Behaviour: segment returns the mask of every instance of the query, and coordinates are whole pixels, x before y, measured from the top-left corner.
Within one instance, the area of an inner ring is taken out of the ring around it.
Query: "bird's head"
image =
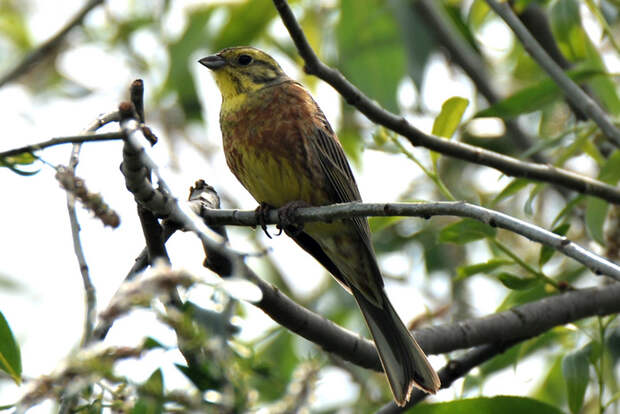
[[[216,82],[224,100],[255,91],[269,85],[287,78],[280,66],[271,56],[256,48],[243,46],[228,48],[222,50],[216,54],[208,56],[199,60],[200,63],[213,71]]]

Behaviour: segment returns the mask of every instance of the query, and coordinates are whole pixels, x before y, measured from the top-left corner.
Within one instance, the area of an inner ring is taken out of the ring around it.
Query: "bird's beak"
[[[199,63],[203,65],[212,70],[216,70],[222,67],[226,64],[226,60],[222,57],[218,55],[210,55],[199,60]]]

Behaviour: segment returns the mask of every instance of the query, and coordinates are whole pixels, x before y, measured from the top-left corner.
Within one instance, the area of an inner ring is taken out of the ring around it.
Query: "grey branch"
[[[96,293],[95,288],[90,277],[89,270],[79,236],[80,228],[75,209],[75,197],[69,192],[67,192],[67,207],[71,226],[74,250],[78,261],[84,287],[86,304],[83,336],[81,342],[81,346],[85,347],[91,343],[93,338],[93,332],[96,315]],[[96,130],[110,122],[118,120],[118,114],[116,111],[98,117],[95,121],[91,122],[83,132],[84,135],[92,134]],[[76,141],[70,157],[69,168],[74,171],[78,161],[77,155],[79,151],[80,141]]]
[[[574,82],[570,79],[558,65],[545,51],[513,12],[508,2],[502,2],[501,4],[494,0],[486,0],[488,4],[506,23],[512,30],[532,57],[547,73],[557,84],[571,103],[596,123],[604,134],[616,145],[620,147],[620,130],[614,126],[609,117],[593,99],[589,96]]]
[[[75,206],[75,197],[71,192],[67,191],[67,206],[74,250],[78,263],[85,293],[85,300],[86,304],[85,309],[84,330],[80,345],[81,348],[86,348],[93,340],[93,332],[95,323],[97,302],[96,301],[96,289],[90,277],[89,269],[81,242],[80,235],[81,228],[77,218]],[[83,134],[89,134],[95,131],[104,125],[118,119],[118,112],[113,112],[98,117],[95,121],[90,123],[87,128],[83,131]],[[63,392],[63,396],[58,410],[59,414],[65,414],[70,412],[76,405],[78,400],[77,396]],[[81,146],[81,142],[77,141],[73,145],[67,169],[73,174],[79,162],[79,154]]]
[[[111,132],[109,133],[100,133],[102,134],[86,133],[81,135],[52,138],[42,142],[21,147],[1,152],[0,153],[0,159],[3,158],[18,155],[24,153],[33,153],[40,150],[54,146],[71,143],[75,144],[76,143],[95,142],[115,140],[120,140],[124,137],[121,132]]]
[[[472,218],[494,227],[499,227],[521,235],[531,240],[551,247],[563,254],[574,259],[590,269],[596,274],[603,274],[620,281],[620,266],[588,250],[573,242],[564,236],[560,236],[547,230],[500,212],[483,207],[463,202],[431,202],[427,203],[367,203],[349,203],[318,207],[299,208],[291,218],[301,223],[317,221],[328,221],[359,216],[411,216],[427,218],[434,216],[455,216]],[[210,224],[225,224],[254,226],[259,224],[254,211],[224,210],[212,210],[208,212]],[[279,224],[278,211],[271,211],[267,217],[266,224]]]
[[[385,110],[367,97],[338,71],[329,67],[320,61],[310,46],[300,26],[285,0],[273,0],[288,31],[305,63],[305,71],[322,79],[336,89],[347,102],[355,107],[372,121],[385,127],[403,136],[416,146],[421,146],[455,158],[494,168],[510,176],[528,178],[561,186],[582,193],[596,196],[613,203],[620,204],[620,190],[603,182],[553,166],[520,161],[520,160],[478,147],[425,134],[413,126],[404,118]]]

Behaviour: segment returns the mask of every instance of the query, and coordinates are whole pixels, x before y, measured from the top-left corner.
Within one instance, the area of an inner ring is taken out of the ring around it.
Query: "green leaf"
[[[569,353],[562,359],[562,372],[566,383],[569,407],[573,414],[580,412],[589,380],[589,365],[590,343],[582,348]]]
[[[544,379],[534,392],[532,396],[539,400],[558,406],[564,406],[566,403],[566,391],[565,382],[562,375],[561,362],[563,355],[561,355],[553,359],[551,366],[547,370]]]
[[[432,134],[441,137],[449,138],[454,134],[460,123],[463,115],[469,103],[467,99],[455,96],[450,98],[443,103],[441,111],[435,119],[432,130]]]
[[[0,159],[0,163],[4,163],[12,165],[17,165],[15,164],[24,165],[29,165],[35,162],[37,159],[31,152],[25,152],[17,155],[10,156]]]
[[[520,305],[542,299],[557,293],[554,289],[548,289],[547,285],[542,282],[527,290],[514,290],[510,291],[504,300],[496,310],[496,312],[502,312]],[[569,284],[573,283],[586,273],[587,269],[583,266],[576,266],[578,267],[571,268],[562,274],[562,280]]]
[[[586,197],[582,195],[578,195],[568,202],[566,204],[554,219],[551,225],[554,226],[558,223],[573,210],[573,208],[585,198]]]
[[[465,17],[462,11],[462,1],[458,0],[448,0],[450,1],[439,2],[443,5],[443,9],[447,18],[446,23],[450,23],[455,30],[471,49],[480,59],[482,58],[479,47],[479,42],[465,18]]]
[[[620,358],[620,326],[616,325],[607,329],[606,333],[605,342],[605,347],[609,352],[614,364],[615,365]]]
[[[540,250],[539,257],[539,266],[542,266],[548,262],[555,252],[555,249],[547,245],[543,245]],[[570,223],[563,223],[552,230],[553,233],[563,236],[565,236],[570,228]]]
[[[528,198],[524,204],[524,212],[528,215],[533,215],[533,202],[540,191],[544,188],[545,184],[541,183],[537,183],[532,189],[529,194]]]
[[[561,0],[554,2],[549,14],[553,32],[563,54],[568,60],[575,61],[585,58],[587,50],[586,47],[588,40],[587,36],[581,24],[581,20],[578,1],[573,0]]]
[[[620,150],[615,150],[609,157],[605,163],[601,168],[599,174],[598,179],[608,184],[612,185],[616,185],[620,179]]]
[[[602,245],[605,245],[604,230],[604,225],[607,215],[609,204],[605,201],[598,198],[589,196],[586,200],[586,207],[585,218],[587,233],[593,240]]]
[[[299,359],[296,354],[295,349],[295,337],[290,332],[280,329],[271,339],[267,346],[256,354],[257,360],[264,364],[261,368],[261,372],[265,372],[268,378],[262,378],[258,375],[253,376],[251,380],[251,387],[259,391],[261,401],[272,401],[279,400],[285,395],[295,369],[299,363]]]
[[[163,382],[163,378],[161,369],[156,369],[141,387],[141,391],[151,396],[163,396],[164,387]]]
[[[519,115],[536,111],[551,103],[560,97],[561,93],[556,83],[552,80],[547,78],[530,87],[527,87],[479,112],[474,115],[475,118],[488,117],[499,117],[505,119],[511,119]],[[585,69],[576,69],[567,71],[566,74],[576,82],[583,82],[594,77],[604,75],[604,70],[587,68]]]
[[[163,409],[162,409],[161,405],[155,404],[148,400],[144,398],[139,398],[136,402],[130,412],[132,414],[158,414],[162,413]]]
[[[31,153],[23,153],[13,156],[5,157],[0,159],[0,167],[5,167],[9,169],[17,174],[25,176],[30,176],[38,173],[40,170],[32,171],[26,171],[16,167],[16,165],[29,165],[33,164],[36,159]]]
[[[470,414],[491,413],[514,414],[532,413],[541,414],[562,414],[562,411],[555,407],[531,398],[508,396],[499,396],[490,398],[484,397],[466,399],[442,403],[416,405],[415,414]]]
[[[533,287],[538,284],[539,280],[535,278],[523,278],[506,272],[502,272],[497,276],[499,280],[503,285],[512,290],[524,290],[529,289]]]
[[[0,310],[0,369],[8,374],[17,385],[21,384],[21,377],[22,369],[20,348],[2,312]]]
[[[500,193],[492,200],[491,205],[494,206],[499,202],[504,199],[513,195],[531,183],[533,181],[526,179],[522,178],[518,178],[512,180],[508,185],[504,187]]]
[[[598,198],[590,196],[586,198],[586,210],[585,214],[586,228],[588,233],[591,238],[601,245],[605,245],[604,232],[604,226],[609,206],[607,202]],[[610,185],[616,185],[620,179],[620,150],[615,150],[610,156],[601,168],[598,179]]]
[[[371,229],[371,233],[375,234],[376,233],[383,230],[393,226],[402,221],[405,217],[399,217],[392,216],[388,217],[369,217],[369,224]]]
[[[478,30],[486,20],[490,12],[490,8],[487,3],[483,0],[474,0],[470,8],[467,19],[469,24],[473,30]]]
[[[459,244],[465,244],[470,242],[488,237],[495,237],[497,230],[494,228],[484,223],[471,219],[467,218],[444,227],[440,232],[438,241]]]
[[[196,363],[189,366],[179,364],[175,364],[175,367],[185,375],[201,392],[210,389],[219,389],[227,380],[223,378],[223,374],[217,364],[211,364],[205,363],[199,367]]]
[[[489,260],[485,262],[473,264],[472,265],[462,266],[457,268],[457,276],[454,281],[459,281],[466,278],[479,273],[490,273],[498,268],[507,265],[511,265],[515,263],[511,260],[507,259],[499,259],[495,258]]]
[[[142,347],[146,350],[159,349],[157,348],[164,349],[168,349],[158,341],[151,337],[147,337],[144,341]]]
[[[398,27],[391,12],[383,0],[367,0],[362,8],[357,0],[342,0],[340,4],[341,8],[341,15],[336,31],[338,42],[339,57],[338,67],[346,77],[372,99],[377,100],[382,106],[391,111],[399,112],[396,96],[397,87],[405,74],[405,54],[401,32]]]

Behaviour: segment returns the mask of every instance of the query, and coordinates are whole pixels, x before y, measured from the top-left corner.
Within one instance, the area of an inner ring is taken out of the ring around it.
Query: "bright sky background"
[[[4,199],[0,212],[2,228],[0,274],[18,282],[19,291],[0,290],[0,308],[9,322],[21,346],[25,377],[30,378],[51,372],[78,345],[82,332],[84,302],[81,277],[73,251],[64,192],[59,189],[52,169],[41,166],[41,172],[31,177],[22,177],[0,168]],[[0,89],[0,107],[4,108],[2,117],[3,133],[0,151],[58,136],[76,135],[99,114],[114,110],[119,102],[127,98],[127,89],[132,79],[144,78],[147,97],[162,79],[163,72],[133,73],[122,55],[90,46],[80,46],[79,29],[73,36],[73,47],[61,56],[61,68],[65,75],[94,88],[94,93],[82,98],[32,97],[26,89],[15,83]],[[123,178],[118,168],[121,161],[121,143],[110,143],[84,145],[77,174],[85,179],[90,190],[100,192],[107,203],[121,214],[122,224],[118,230],[109,230],[78,206],[82,243],[97,292],[99,310],[106,306],[144,244],[132,196],[125,189]],[[257,204],[236,181],[227,168],[222,153],[211,166],[185,144],[179,145],[177,155],[182,165],[182,171],[171,171],[167,143],[161,142],[152,153],[177,196],[186,197],[188,187],[200,177],[218,188],[226,188],[244,208],[253,209]],[[394,200],[402,191],[401,184],[392,178],[394,170],[411,178],[421,174],[416,166],[404,158],[367,150],[364,154],[364,170],[356,172],[362,195],[369,202]],[[436,56],[429,68],[423,93],[430,113],[438,113],[444,100],[455,95],[471,98],[474,86],[455,68],[447,69],[442,57]],[[315,276],[326,273],[310,256],[299,254],[299,248],[284,236],[266,242],[284,274],[296,273],[295,286],[301,292],[308,292],[320,283]],[[105,344],[137,345],[146,335],[174,345],[176,338],[147,312],[137,311],[115,324]],[[53,34],[85,1],[64,0],[59,8],[57,2],[38,0],[32,8],[31,27],[36,38],[41,41]],[[201,87],[200,92],[209,108],[206,125],[194,131],[196,137],[220,145],[218,120],[219,96],[209,72],[195,61],[214,51],[204,50],[189,62]],[[121,364],[137,380],[145,379],[161,363],[168,387],[183,387],[188,383],[171,363],[183,361],[177,352],[154,351],[142,361]],[[505,381],[488,381],[485,394],[519,392],[534,385],[532,381],[540,376],[536,358],[520,363],[516,370],[499,375],[512,383],[508,390]],[[410,278],[408,289],[392,289],[388,281],[388,294],[404,319],[408,320],[423,312],[429,304],[421,294],[420,278]],[[201,247],[192,235],[175,235],[169,246],[173,264],[203,275]],[[345,372],[332,368],[322,372],[316,396],[317,406],[330,404],[342,398],[350,398],[357,390],[352,384],[346,392],[332,393],[333,389],[347,382]],[[483,277],[473,279],[472,288],[477,292],[475,308],[481,314],[493,311],[504,294]],[[509,48],[512,38],[501,24],[492,24],[484,30],[482,38],[495,56],[500,56]],[[414,273],[423,266],[421,251],[408,258],[394,253],[379,263],[383,269],[396,273],[409,269]],[[338,125],[340,115],[335,91],[320,82],[314,95],[332,123]],[[243,325],[242,338],[251,338],[273,323],[261,311],[253,311]],[[145,32],[135,38],[142,49],[165,61],[166,57],[154,36]],[[41,155],[50,163],[67,164],[70,145],[45,150]],[[488,191],[496,191],[507,183],[495,170],[485,169],[480,181],[486,183]],[[14,403],[22,390],[5,382],[0,387],[0,405]],[[232,246],[239,251],[254,251],[241,231],[232,231]],[[400,91],[401,103],[417,99],[412,84],[405,80]],[[104,9],[98,8],[88,16],[88,23],[105,26]],[[183,22],[183,13],[180,7],[166,25],[175,33]],[[199,288],[190,297],[199,304],[208,303],[209,289]],[[299,69],[282,57],[274,53],[290,76],[299,78]],[[432,117],[410,119],[418,127],[430,133]],[[126,1],[109,1],[109,10],[122,15]],[[460,386],[456,384],[448,391],[440,391],[438,399],[452,399]],[[447,295],[448,286],[437,283],[429,288],[439,296]],[[30,412],[49,413],[52,404],[43,404]],[[286,37],[283,26],[276,23],[272,30]],[[443,357],[431,357],[436,369],[442,365]],[[153,130],[163,138],[164,132],[152,123]],[[619,62],[610,62],[612,71],[618,71]],[[424,159],[426,150],[414,149]],[[146,106],[147,121],[152,109]]]

